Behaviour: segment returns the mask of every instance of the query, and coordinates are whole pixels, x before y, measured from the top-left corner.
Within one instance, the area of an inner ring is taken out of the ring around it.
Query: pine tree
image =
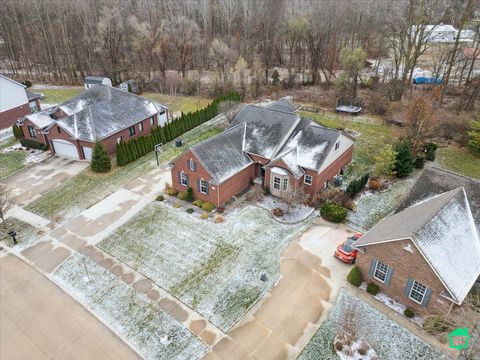
[[[109,155],[101,142],[97,141],[94,147],[92,152],[91,169],[95,172],[106,172],[110,171],[111,167],[111,160]]]
[[[411,174],[413,170],[414,166],[414,161],[411,144],[408,140],[401,140],[395,144],[394,149],[396,153],[397,151],[395,166],[395,171],[398,177],[405,177]]]
[[[480,119],[476,118],[478,119],[471,121],[470,126],[470,130],[469,133],[468,131],[469,139],[468,145],[472,152],[476,153],[480,155]]]
[[[24,137],[23,132],[18,125],[14,124],[12,127],[13,134],[16,139],[18,140]]]

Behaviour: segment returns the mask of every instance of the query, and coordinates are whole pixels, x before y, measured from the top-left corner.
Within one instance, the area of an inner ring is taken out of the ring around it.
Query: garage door
[[[88,147],[82,147],[85,158],[85,160],[91,160],[92,154],[92,148]]]
[[[57,140],[52,140],[52,144],[54,148],[54,152],[59,155],[65,156],[70,158],[77,159],[78,161],[79,157],[78,152],[76,146],[69,142],[65,140],[59,139],[55,139]]]

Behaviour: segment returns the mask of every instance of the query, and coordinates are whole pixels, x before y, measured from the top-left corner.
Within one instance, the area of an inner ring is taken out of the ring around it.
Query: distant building
[[[20,118],[25,115],[39,111],[40,107],[39,99],[41,95],[32,93],[26,90],[26,86],[0,74],[0,130],[11,126]]]
[[[123,82],[119,85],[119,89],[121,89],[121,90],[137,94],[140,94],[139,87],[136,81],[132,79],[131,79],[124,82]]]
[[[84,81],[84,85],[85,89],[88,89],[96,85],[103,85],[112,86],[112,83],[110,79],[106,77],[100,76],[87,76]]]

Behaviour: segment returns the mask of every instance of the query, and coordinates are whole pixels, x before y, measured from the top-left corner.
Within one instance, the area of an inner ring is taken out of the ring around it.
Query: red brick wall
[[[270,160],[256,155],[248,154],[253,161],[259,163],[261,163],[263,165],[267,164]]]
[[[362,273],[364,281],[368,282],[372,282],[378,285],[382,291],[392,298],[422,314],[431,313],[440,313],[448,311],[451,302],[440,296],[441,292],[445,289],[442,283],[410,239],[406,239],[387,243],[372,245],[365,247],[365,253],[358,253],[356,264],[360,269]],[[404,291],[407,284],[407,278],[412,278],[422,284],[432,289],[431,297],[426,309],[404,295]],[[369,270],[373,259],[379,260],[394,269],[390,285],[388,286],[375,279],[369,277]],[[409,244],[414,253],[411,253],[403,249],[403,248]]]
[[[48,142],[47,136],[44,135],[46,134],[42,134],[40,129],[36,128],[28,119],[25,119],[20,127],[22,131],[25,138],[31,140],[39,142],[45,144],[49,145]],[[35,130],[36,136],[36,138],[33,138],[30,134],[29,129],[28,131],[28,126],[32,126]]]
[[[330,165],[318,175],[314,177],[314,181],[312,186],[317,193],[322,191],[326,181],[332,180],[335,175],[339,174],[342,168],[350,163],[352,159],[353,151],[353,145],[347,150]]]
[[[0,129],[4,129],[12,126],[21,117],[30,113],[29,103],[26,104],[1,112],[0,113]]]
[[[216,205],[220,206],[225,203],[233,197],[248,187],[255,177],[255,164],[253,163],[232,177],[223,182],[219,187],[220,195]]]

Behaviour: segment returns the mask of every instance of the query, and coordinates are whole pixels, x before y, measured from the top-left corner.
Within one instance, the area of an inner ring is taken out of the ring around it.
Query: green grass
[[[145,92],[140,95],[146,98],[158,102],[167,106],[170,112],[177,112],[181,111],[185,113],[196,111],[208,105],[213,100],[204,98],[200,98],[189,96],[177,96],[173,97],[169,95],[162,94],[151,92]],[[38,90],[46,96],[43,102],[50,104],[56,104],[61,103],[77,95],[85,89],[76,87],[74,88],[46,89]]]
[[[468,149],[449,146],[450,147],[440,148],[437,151],[437,161],[441,167],[447,170],[463,175],[478,179],[480,179],[480,156],[475,155],[468,150]]]
[[[23,151],[15,151],[8,153],[2,153],[1,151],[6,148],[15,144],[18,141],[14,138],[11,139],[0,145],[0,180],[4,179],[9,176],[13,174],[26,167],[26,165],[24,162],[27,154]]]
[[[23,248],[32,243],[41,235],[39,230],[34,227],[15,218],[10,217],[5,220],[5,224],[0,224],[0,241],[4,242],[9,246],[13,246],[13,242],[12,238],[8,235],[8,231],[12,230],[17,233],[16,239],[19,244],[14,246]]]
[[[66,181],[40,198],[28,205],[26,209],[46,218],[59,222],[63,220],[66,216],[73,216],[90,207],[122,186],[145,174],[156,167],[154,153],[152,152],[137,160],[122,167],[114,167],[113,170],[105,174],[94,173],[88,168],[79,174]],[[216,128],[208,130],[200,131],[200,135],[196,132],[191,135],[186,134],[183,138],[184,144],[181,149],[174,147],[172,143],[166,145],[159,157],[159,161],[164,164],[169,161],[192,145],[219,133],[223,129],[219,128]]]
[[[331,128],[343,128],[361,133],[355,144],[352,163],[348,170],[347,177],[355,177],[362,176],[365,172],[370,171],[374,163],[373,157],[383,145],[394,142],[400,137],[395,128],[382,124],[374,118],[360,117],[353,117],[337,116],[333,114],[327,113],[323,115],[308,113],[300,113],[305,117],[310,118],[318,123]]]

